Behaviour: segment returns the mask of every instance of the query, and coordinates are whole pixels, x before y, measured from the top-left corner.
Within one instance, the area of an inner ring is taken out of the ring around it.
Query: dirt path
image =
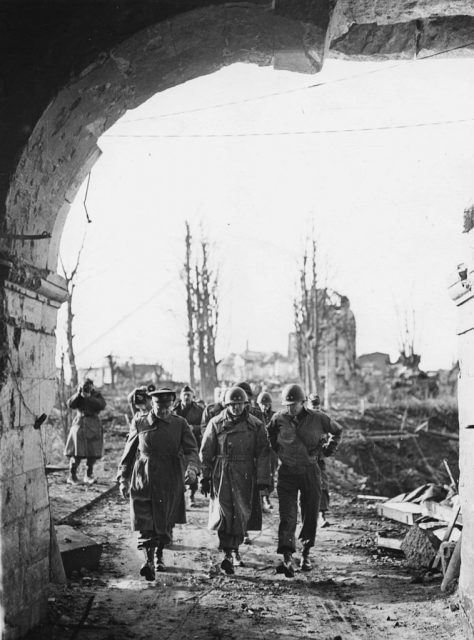
[[[312,573],[296,573],[294,580],[274,574],[278,558],[275,547],[278,513],[276,499],[274,512],[264,516],[264,530],[252,535],[252,545],[241,547],[245,566],[236,570],[236,576],[223,576],[217,568],[222,556],[216,551],[216,535],[206,529],[207,504],[203,498],[199,508],[188,511],[188,524],[176,528],[174,546],[164,554],[168,570],[150,584],[137,574],[141,559],[129,532],[128,507],[115,490],[70,523],[104,544],[100,571],[74,576],[66,587],[56,587],[51,595],[49,622],[34,634],[35,640],[73,640],[172,639],[191,638],[197,640],[211,639],[314,638],[321,640],[402,640],[465,640],[455,599],[443,597],[439,590],[439,582],[425,585],[413,582],[413,574],[404,569],[403,562],[376,556],[364,546],[378,528],[388,525],[346,497],[334,497],[330,520],[332,525],[319,531]],[[84,627],[76,626],[90,607]]]

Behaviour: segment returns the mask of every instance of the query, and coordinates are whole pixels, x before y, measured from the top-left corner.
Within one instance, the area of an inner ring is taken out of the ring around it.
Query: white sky
[[[138,109],[129,112],[99,140],[103,154],[92,170],[86,205],[93,223],[87,225],[83,204],[85,184],[73,205],[64,232],[61,253],[66,265],[73,266],[83,235],[87,231],[74,302],[76,345],[79,366],[101,365],[106,354],[148,362],[160,361],[179,379],[187,378],[185,291],[179,277],[184,257],[184,219],[189,219],[198,238],[201,226],[211,243],[220,272],[221,311],[217,357],[245,349],[247,340],[251,349],[287,352],[287,335],[292,329],[292,303],[305,239],[313,225],[330,274],[328,284],[349,297],[357,322],[357,354],[383,350],[396,357],[404,315],[415,311],[417,347],[424,368],[449,367],[456,357],[456,308],[447,293],[447,279],[458,263],[468,260],[467,238],[461,233],[463,209],[474,200],[474,59],[431,60],[413,62],[360,63],[329,60],[319,76],[307,76],[238,64],[156,95]],[[426,123],[470,118],[462,123],[385,130],[294,135],[248,135],[371,128]],[[64,308],[58,320],[58,353],[64,346]],[[302,89],[325,80],[326,86]],[[232,101],[233,105],[202,109]]]

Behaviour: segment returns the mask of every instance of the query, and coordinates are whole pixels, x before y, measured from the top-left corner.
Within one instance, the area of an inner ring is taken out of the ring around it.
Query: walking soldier
[[[182,389],[180,395],[180,400],[174,404],[173,412],[187,420],[191,428],[199,450],[202,438],[201,433],[201,424],[203,409],[194,401],[194,391],[189,385],[185,385]],[[196,478],[196,482],[190,485],[190,506],[192,507],[196,506],[195,499],[195,494],[198,488],[198,482]]]
[[[269,485],[269,449],[265,434],[263,423],[250,414],[246,406],[248,398],[244,390],[237,387],[232,387],[226,391],[224,400],[225,410],[215,417],[211,419],[204,432],[200,455],[203,467],[202,472],[201,489],[204,495],[210,494],[209,528],[218,531],[219,547],[225,554],[220,567],[228,574],[234,573],[234,566],[241,565],[239,547],[247,530],[260,530],[262,525],[262,516],[258,491]]]
[[[296,551],[295,538],[298,510],[297,506],[298,492],[300,495],[302,525],[299,537],[303,544],[301,569],[307,571],[312,568],[309,557],[310,549],[314,546],[321,495],[321,477],[318,462],[323,436],[328,433],[333,434],[333,440],[336,444],[340,439],[342,431],[341,427],[324,414],[304,407],[305,395],[302,388],[296,384],[286,385],[282,392],[282,402],[286,409],[276,413],[267,426],[267,433],[272,448],[277,454],[281,463],[278,474],[277,490],[279,501],[280,518],[277,553],[283,554],[283,560],[277,569],[277,573],[283,573],[288,577],[294,577],[294,571],[292,554]]]
[[[132,530],[138,531],[138,548],[143,550],[145,560],[139,573],[148,580],[155,579],[155,570],[164,571],[163,548],[172,541],[173,525],[186,522],[184,494],[184,483],[191,483],[196,481],[199,465],[196,441],[186,420],[172,413],[171,406],[176,397],[174,392],[167,388],[163,388],[149,392],[152,399],[152,410],[147,414],[137,414],[132,421],[128,438],[119,466],[117,478],[120,484],[120,492],[124,498],[130,497]],[[181,460],[184,453],[187,464],[186,474],[184,480]]]
[[[103,428],[98,414],[105,408],[106,403],[100,392],[95,389],[92,379],[86,378],[78,390],[68,401],[69,408],[78,410],[67,438],[64,454],[70,458],[69,467],[70,472],[67,478],[67,484],[78,485],[77,471],[81,460],[86,457],[86,472],[84,478],[85,484],[92,484],[96,481],[93,472],[95,462],[103,456]]]
[[[270,513],[273,507],[270,501],[270,496],[274,489],[274,479],[278,464],[278,458],[275,452],[271,448],[270,453],[270,480],[269,487],[261,492],[262,507],[263,513]],[[257,403],[262,413],[264,424],[267,425],[275,413],[272,408],[272,396],[267,391],[262,391],[257,398]]]

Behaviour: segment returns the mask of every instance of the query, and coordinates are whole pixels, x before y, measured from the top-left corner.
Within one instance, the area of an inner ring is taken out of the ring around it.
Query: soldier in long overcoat
[[[105,407],[106,403],[100,392],[94,388],[93,380],[86,378],[78,390],[68,401],[69,408],[78,410],[74,419],[65,444],[64,454],[69,457],[69,473],[66,483],[75,485],[79,483],[77,475],[78,468],[82,459],[86,458],[86,470],[84,478],[84,482],[92,485],[95,481],[93,470],[96,460],[102,458],[104,441],[103,436],[103,429],[99,414]]]
[[[211,419],[204,432],[200,454],[202,469],[201,491],[206,495],[210,494],[209,528],[218,531],[219,547],[225,554],[220,567],[228,574],[234,573],[234,566],[241,564],[239,548],[248,529],[261,530],[262,518],[258,491],[269,485],[269,447],[267,442],[263,423],[250,414],[246,406],[248,399],[245,391],[237,387],[232,387],[226,391],[224,402],[226,409],[217,416]]]
[[[138,531],[138,548],[143,551],[145,560],[139,573],[148,580],[155,579],[155,570],[164,571],[163,548],[172,541],[173,526],[186,522],[185,503],[184,497],[185,483],[195,482],[200,467],[196,442],[190,427],[185,419],[172,413],[172,404],[175,399],[175,394],[171,389],[163,388],[149,392],[152,399],[152,410],[147,414],[137,414],[132,421],[129,434],[119,466],[117,478],[120,484],[120,490],[123,497],[130,497],[131,518],[132,530]],[[186,460],[186,473],[183,479],[182,459],[184,453]]]

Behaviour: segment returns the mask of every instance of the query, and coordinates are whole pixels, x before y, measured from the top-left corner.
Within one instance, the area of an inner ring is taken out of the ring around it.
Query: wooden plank
[[[449,522],[452,520],[454,513],[454,509],[447,505],[443,505],[439,503],[432,500],[426,500],[421,504],[423,516],[424,515],[430,516],[444,522]],[[462,525],[462,515],[458,514],[457,523]]]
[[[385,501],[389,500],[389,498],[385,496],[367,495],[362,494],[358,494],[357,497],[358,499],[370,501]]]
[[[378,547],[386,548],[401,551],[401,547],[403,539],[401,538],[393,538],[381,536],[380,534],[377,534],[376,541]]]
[[[378,515],[406,524],[410,525],[414,524],[415,516],[421,514],[421,506],[413,503],[393,503],[391,501],[384,503],[380,503],[376,505]]]

